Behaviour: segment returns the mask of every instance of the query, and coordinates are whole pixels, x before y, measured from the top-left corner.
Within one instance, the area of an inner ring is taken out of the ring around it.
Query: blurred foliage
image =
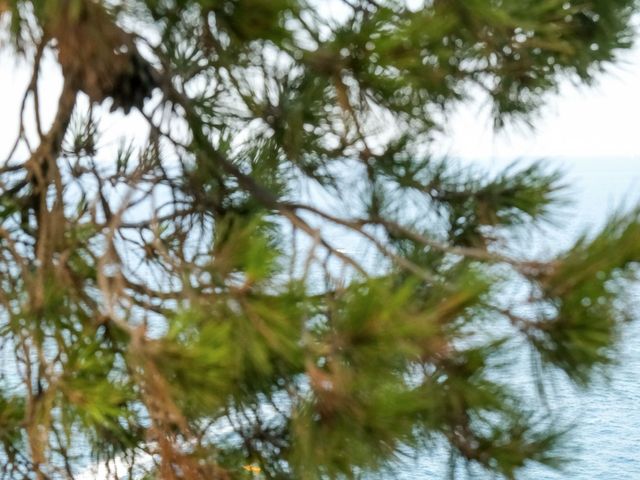
[[[635,0],[433,0],[408,4],[399,0],[239,0],[0,0],[3,48],[33,68],[23,101],[16,142],[0,173],[0,478],[73,478],[95,461],[128,478],[285,479],[362,478],[391,472],[408,448],[424,456],[443,444],[450,449],[453,467],[460,461],[508,479],[531,462],[562,468],[567,430],[551,410],[508,381],[513,357],[528,351],[541,369],[519,372],[533,384],[544,384],[559,372],[583,388],[613,362],[624,323],[632,319],[629,293],[640,258],[640,210],[616,214],[597,232],[586,232],[571,247],[540,258],[514,254],[509,240],[551,223],[558,208],[569,203],[564,176],[543,162],[517,163],[494,174],[431,153],[452,111],[482,96],[491,104],[496,127],[515,122],[533,123],[537,110],[563,81],[591,83],[632,43]],[[45,82],[43,62],[57,61],[65,83],[51,124],[41,122],[39,85]],[[117,143],[102,141],[109,128],[118,128],[122,112],[138,120],[136,131],[124,131]]]

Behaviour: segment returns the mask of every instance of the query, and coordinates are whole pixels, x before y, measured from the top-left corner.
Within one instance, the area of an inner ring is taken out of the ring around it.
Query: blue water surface
[[[560,377],[554,380],[546,395],[549,410],[565,425],[575,425],[567,438],[564,453],[572,461],[560,472],[533,464],[520,471],[517,478],[527,480],[557,480],[564,479],[587,480],[635,480],[640,478],[640,284],[630,287],[629,296],[636,314],[634,320],[623,329],[617,365],[604,372],[587,391],[581,390]],[[569,193],[574,203],[556,216],[556,227],[532,236],[526,248],[532,252],[542,254],[569,244],[580,233],[590,228],[595,230],[612,212],[640,205],[640,159],[604,159],[558,160],[549,163],[563,167],[569,174]],[[432,452],[418,452],[401,461],[384,479],[441,479],[452,478],[446,449],[436,447]],[[533,390],[530,373],[525,357],[509,371],[507,380]],[[483,471],[469,471],[460,466],[452,476],[456,479],[474,478],[485,479],[494,478]]]

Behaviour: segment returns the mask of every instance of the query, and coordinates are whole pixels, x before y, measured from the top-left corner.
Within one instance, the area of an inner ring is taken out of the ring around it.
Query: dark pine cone
[[[115,22],[113,17],[98,3],[86,0],[78,13],[69,9],[61,11],[48,26],[46,30],[49,36],[57,40],[58,56],[64,75],[78,82],[78,88],[87,94],[93,102],[101,103],[108,98],[112,99],[111,111],[121,108],[127,113],[134,107],[140,109],[153,90],[157,86],[151,65],[142,57],[135,46],[132,35],[121,29]]]

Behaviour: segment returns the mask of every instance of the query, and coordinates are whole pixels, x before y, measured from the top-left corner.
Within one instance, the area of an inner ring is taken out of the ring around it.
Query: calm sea
[[[580,391],[558,376],[547,391],[547,407],[563,425],[575,424],[563,454],[573,460],[561,473],[534,465],[529,466],[519,473],[518,479],[531,480],[640,480],[640,336],[640,284],[629,290],[629,296],[637,305],[637,320],[624,328],[617,366],[608,370],[609,379],[601,378],[587,391]],[[601,225],[609,213],[640,203],[640,159],[566,160],[549,163],[564,167],[568,173],[570,195],[576,201],[557,215],[557,227],[532,236],[522,247],[531,255],[544,254],[570,244],[572,238],[589,228],[594,229]],[[436,447],[430,452],[410,452],[388,473],[382,476],[382,480],[443,480],[451,478],[448,455],[444,448]],[[533,391],[526,359],[520,359],[508,373],[505,380],[531,392]],[[493,478],[480,471],[467,471],[461,467],[453,475],[454,479],[487,479]],[[78,477],[83,480],[106,478],[101,467],[97,472],[91,469]],[[531,393],[531,405],[535,404],[535,394]],[[500,163],[493,163],[491,167],[499,168]]]
[[[618,365],[608,370],[609,379],[599,378],[589,391],[580,391],[559,377],[553,383],[553,387],[547,391],[548,407],[561,421],[575,425],[563,454],[573,460],[559,473],[532,464],[519,473],[518,478],[529,480],[615,480],[619,479],[632,480],[640,479],[640,284],[629,290],[630,299],[636,303],[636,320],[624,328]],[[533,251],[544,252],[568,243],[586,228],[595,228],[602,223],[608,213],[640,203],[640,158],[634,159],[599,159],[554,161],[551,165],[560,165],[568,171],[570,188],[575,204],[557,217],[559,227],[531,240],[529,247]],[[448,455],[436,448],[435,452],[417,453],[402,461],[386,479],[450,479]],[[524,361],[508,375],[514,375],[508,381],[520,384],[527,383],[528,374],[526,361]],[[459,479],[492,479],[485,473],[458,468],[452,478]]]

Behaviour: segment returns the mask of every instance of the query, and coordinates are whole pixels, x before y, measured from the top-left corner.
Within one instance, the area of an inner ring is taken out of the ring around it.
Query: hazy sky
[[[577,87],[566,84],[558,95],[549,96],[547,105],[535,120],[536,130],[508,128],[505,132],[493,133],[487,108],[478,103],[467,105],[453,116],[449,131],[439,144],[443,152],[453,156],[471,159],[535,157],[556,158],[597,158],[609,157],[624,158],[636,165],[640,174],[640,47],[621,56],[621,62],[599,77],[599,82],[593,87]],[[4,159],[18,128],[17,118],[20,99],[28,79],[28,71],[17,66],[6,50],[0,52],[0,159]],[[40,84],[42,101],[45,107],[44,119],[50,118],[61,85],[59,79],[50,70],[42,73]],[[121,117],[114,120],[116,124],[127,124],[126,130],[130,132],[136,123],[135,116],[125,119]]]
[[[534,120],[535,132],[528,129],[508,129],[504,132],[493,133],[488,109],[478,104],[463,109],[454,117],[446,148],[450,155],[473,159],[491,157],[505,158],[530,157],[574,158],[623,157],[636,163],[640,173],[640,47],[621,56],[621,62],[600,76],[596,85],[590,87],[565,84],[558,95],[550,96],[547,105]]]

